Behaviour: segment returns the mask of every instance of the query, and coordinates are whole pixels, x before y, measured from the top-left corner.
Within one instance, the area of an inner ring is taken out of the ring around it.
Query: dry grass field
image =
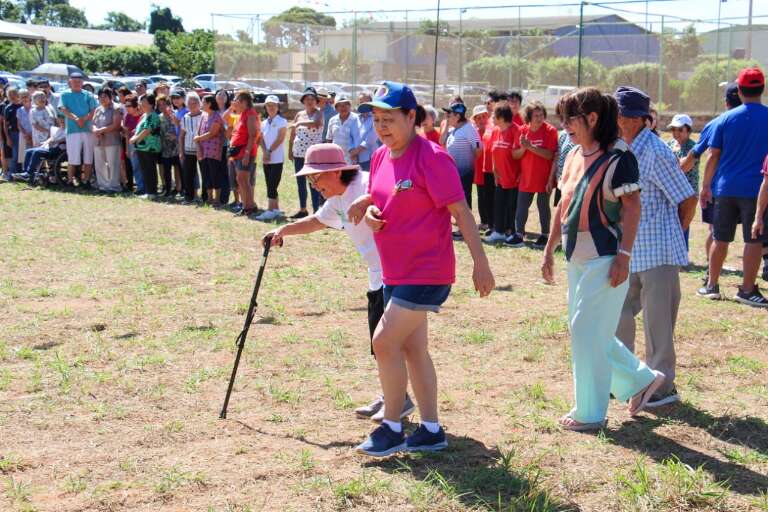
[[[374,425],[354,417],[352,410],[379,392],[374,363],[368,352],[364,265],[343,233],[328,231],[288,242],[271,253],[227,420],[217,419],[233,358],[233,342],[241,327],[261,252],[258,240],[271,226],[208,208],[1,184],[0,195],[0,511],[397,511],[404,510],[603,511],[768,511],[768,314],[729,301],[710,302],[694,296],[702,276],[704,228],[697,220],[692,237],[693,270],[682,274],[683,298],[677,332],[680,405],[630,419],[623,404],[611,403],[608,427],[597,435],[562,432],[555,420],[570,408],[572,387],[566,313],[564,261],[559,258],[557,285],[545,286],[539,276],[541,252],[530,249],[487,248],[499,288],[487,299],[479,299],[471,288],[471,261],[464,245],[458,244],[458,281],[443,313],[431,317],[431,344],[440,383],[439,403],[451,446],[445,453],[373,459],[352,452]],[[296,204],[294,180],[285,179],[280,189],[289,214]],[[735,271],[725,277],[723,286],[732,297],[739,278]],[[738,243],[727,264],[740,269]],[[257,190],[264,205],[262,177]]]

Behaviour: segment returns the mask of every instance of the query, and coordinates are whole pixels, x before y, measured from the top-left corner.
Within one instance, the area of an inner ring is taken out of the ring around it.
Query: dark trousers
[[[371,342],[371,355],[375,355],[373,350],[372,341],[375,330],[384,312],[384,301],[383,286],[379,289],[374,291],[367,291],[368,307],[368,320]]]
[[[182,163],[182,181],[184,194],[186,200],[190,201],[194,199],[196,190],[195,183],[195,179],[198,173],[197,156],[194,154],[185,154]]]
[[[495,187],[494,204],[494,231],[503,234],[509,229],[514,230],[515,226],[514,217],[516,209],[518,190],[517,188],[509,189],[505,189],[498,185]]]
[[[136,151],[144,180],[146,194],[156,195],[157,193],[158,177],[157,166],[159,159],[159,153],[140,151]]]
[[[307,208],[307,181],[305,176],[296,177],[299,197],[300,207],[303,210]],[[312,203],[313,211],[317,211],[324,201],[320,193],[312,187],[310,187],[311,201]],[[295,156],[294,161],[295,172],[298,173],[303,168],[305,159],[296,157]]]
[[[515,221],[517,233],[523,236],[525,233],[525,229],[528,217],[529,209],[533,201],[534,193],[537,197],[537,206],[539,214],[541,226],[541,234],[545,236],[549,236],[551,217],[551,211],[549,203],[549,194],[545,193],[519,192],[518,194],[516,212],[516,219]]]
[[[466,174],[460,176],[462,187],[464,192],[465,198],[471,211],[472,205],[472,196],[473,174],[473,170],[469,170]]]
[[[478,207],[481,223],[491,227],[494,222],[494,204],[495,182],[493,173],[483,173],[485,183],[477,185]]]
[[[220,201],[223,206],[229,203],[230,192],[231,192],[229,179],[228,178],[228,159],[227,154],[228,150],[228,146],[226,143],[222,148],[222,152],[221,163],[223,170],[224,174],[224,178],[221,182],[220,187]]]

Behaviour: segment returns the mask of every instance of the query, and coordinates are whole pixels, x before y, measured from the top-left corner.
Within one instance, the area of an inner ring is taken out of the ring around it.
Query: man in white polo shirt
[[[270,232],[273,246],[281,246],[285,236],[307,234],[327,228],[340,229],[346,232],[361,256],[368,264],[369,283],[368,300],[368,322],[371,339],[384,311],[383,285],[380,259],[371,229],[363,222],[356,225],[349,220],[347,212],[354,201],[367,193],[369,174],[360,170],[359,165],[351,165],[346,162],[344,151],[340,146],[330,143],[312,145],[307,151],[304,166],[296,176],[306,176],[312,187],[323,195],[325,202],[314,214]],[[384,406],[383,397],[379,396],[368,405],[356,409],[355,413],[379,422],[384,418]],[[407,394],[401,418],[410,415],[416,407]]]

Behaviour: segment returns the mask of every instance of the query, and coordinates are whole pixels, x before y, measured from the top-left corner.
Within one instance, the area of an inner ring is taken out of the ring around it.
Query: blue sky
[[[182,17],[185,28],[212,28],[212,12],[226,14],[243,13],[266,14],[275,10],[258,7],[268,2],[248,0],[229,0],[220,3],[208,2],[203,3],[183,1],[134,0],[117,5],[101,0],[71,0],[71,4],[85,10],[86,15],[91,23],[100,23],[109,10],[122,10],[134,18],[146,19],[153,3],[170,7],[175,14]],[[748,0],[730,0],[719,5],[719,0],[681,0],[658,2],[650,0],[648,12],[686,18],[713,19],[717,17],[718,7],[722,7],[722,17],[740,17],[744,21],[748,11]],[[458,15],[457,7],[469,5],[478,6],[521,5],[543,4],[548,7],[534,8],[521,8],[523,16],[578,15],[578,6],[563,6],[568,3],[575,4],[575,0],[558,1],[548,0],[499,1],[477,0],[442,0],[441,7],[447,10],[444,17],[456,19]],[[280,10],[296,5],[313,7],[318,10],[350,12],[361,7],[360,0],[304,0],[280,3],[274,2],[269,5],[280,5]],[[437,1],[409,0],[388,0],[384,2],[367,2],[370,9],[430,9],[436,6]],[[516,17],[518,11],[517,7],[510,9],[488,10],[470,9],[462,15],[470,18],[497,17]],[[213,24],[220,31],[233,32],[238,29],[247,29],[248,21],[214,17]],[[632,20],[642,22],[645,18],[645,1],[634,4],[627,4],[616,7],[636,12],[637,15],[618,13]],[[768,0],[754,0],[754,15],[767,17],[755,19],[755,23],[768,23]],[[404,13],[376,15],[377,19],[386,20],[403,19]],[[585,13],[593,14],[606,13],[611,11],[594,6],[585,8]],[[411,13],[409,18],[428,17],[433,13]],[[336,15],[337,19],[342,20],[350,15]],[[360,15],[369,16],[368,11],[361,11]],[[649,21],[654,22],[658,17],[650,16]]]

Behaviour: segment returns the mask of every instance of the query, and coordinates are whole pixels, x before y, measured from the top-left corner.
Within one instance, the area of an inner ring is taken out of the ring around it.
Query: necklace
[[[598,148],[588,154],[584,152],[584,148],[582,146],[580,149],[582,153],[582,156],[586,158],[591,156],[595,154],[601,150],[601,149],[598,145]]]

